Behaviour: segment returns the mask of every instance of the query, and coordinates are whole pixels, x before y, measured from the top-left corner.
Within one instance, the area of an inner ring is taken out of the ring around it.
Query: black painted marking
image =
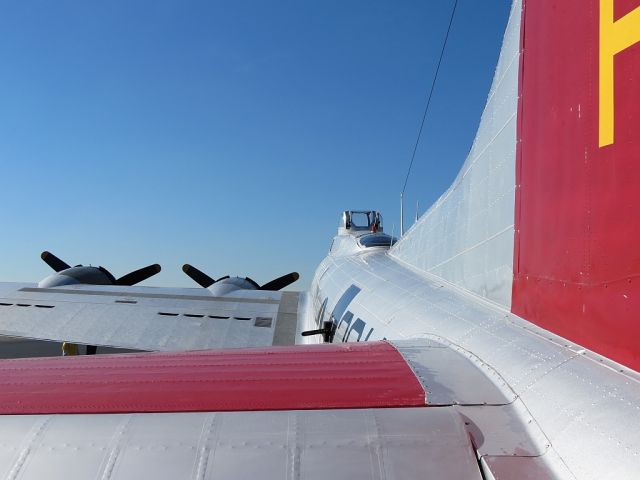
[[[331,315],[331,319],[336,325],[343,315],[349,305],[361,290],[357,287],[355,285],[351,285],[343,294],[337,302],[335,306]]]
[[[375,329],[371,328],[364,340],[364,341],[368,341],[370,337],[374,330]]]
[[[361,290],[360,288],[352,284],[350,287],[348,287],[336,303],[330,317],[330,321],[336,326],[333,330],[333,333],[328,337],[328,342],[333,342],[333,336],[337,330],[337,326],[343,318],[348,307],[353,300]]]
[[[341,328],[344,328],[344,333],[342,337],[342,341],[345,342],[348,337],[349,328],[353,319],[353,313],[347,311],[343,316],[337,326],[337,332],[339,332]]]
[[[316,326],[320,326],[323,320],[328,300],[328,297],[323,301],[318,313],[316,320]]]
[[[354,331],[358,333],[358,337],[357,337],[356,341],[359,342],[361,338],[366,324],[365,323],[362,319],[358,318],[357,318],[346,335],[346,340],[344,341],[348,341],[351,334]]]

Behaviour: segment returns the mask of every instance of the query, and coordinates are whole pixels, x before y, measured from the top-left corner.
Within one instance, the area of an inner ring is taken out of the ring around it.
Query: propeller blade
[[[183,272],[186,274],[197,283],[204,288],[207,288],[215,283],[215,280],[210,277],[203,272],[189,264],[184,264],[182,268]]]
[[[269,282],[261,286],[259,290],[264,290],[277,291],[282,289],[293,283],[299,279],[299,274],[296,272],[291,272],[291,273],[284,275]]]
[[[41,255],[42,260],[50,266],[54,271],[59,272],[63,270],[71,268],[70,266],[60,259],[53,254],[48,251],[43,251]]]
[[[117,279],[115,283],[117,285],[132,286],[145,280],[155,275],[161,271],[161,266],[158,264],[154,264],[147,266],[129,273]]]

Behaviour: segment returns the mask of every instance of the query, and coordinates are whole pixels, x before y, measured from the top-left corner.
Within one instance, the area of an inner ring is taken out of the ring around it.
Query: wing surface
[[[237,479],[253,478],[276,479],[393,479],[438,478],[472,480],[491,477],[491,471],[500,472],[506,478],[552,478],[553,452],[522,405],[495,379],[479,370],[475,360],[444,344],[425,339],[406,342],[377,342],[184,352],[0,360],[0,476],[19,479],[68,478],[70,465],[78,478]]]
[[[250,412],[220,412],[108,415],[40,415],[0,417],[0,475],[4,478],[19,478],[23,480],[67,480],[71,471],[74,478],[120,480],[146,478],[158,480],[197,479],[246,480],[324,479],[341,480],[366,479],[392,480],[413,479],[481,480],[480,472],[463,421],[453,412],[442,409],[416,409],[388,408],[381,409]]]
[[[214,351],[6,360],[0,363],[0,475],[23,479],[48,478],[68,478],[70,465],[78,478],[146,478],[169,479],[181,478],[266,479],[307,478],[376,478],[380,479],[437,478],[480,480],[481,476],[464,419],[452,409],[425,409],[425,390],[397,350],[386,342],[356,345],[289,347]]]
[[[293,344],[297,317],[297,293],[256,290],[239,290],[223,296],[213,296],[209,290],[201,288],[178,289],[145,287],[81,285],[50,288],[39,288],[33,284],[2,283],[0,287],[0,335],[142,350],[167,351],[236,347],[269,346],[275,344]]]

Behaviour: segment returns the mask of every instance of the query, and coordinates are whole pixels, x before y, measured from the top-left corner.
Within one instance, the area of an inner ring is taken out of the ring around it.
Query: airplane
[[[136,353],[0,360],[0,478],[187,478],[548,479],[632,479],[640,477],[640,363],[639,330],[636,192],[640,177],[640,110],[640,5],[627,0],[514,0],[491,90],[471,151],[450,188],[398,239],[385,233],[381,214],[374,210],[345,210],[325,260],[318,266],[309,292],[281,291],[298,278],[294,272],[261,286],[248,278],[216,279],[186,263],[183,269],[199,287],[175,289],[119,284],[113,275],[99,276],[104,283],[59,278],[70,270],[46,255],[60,270],[45,285],[0,283],[0,335],[90,345],[142,350]]]

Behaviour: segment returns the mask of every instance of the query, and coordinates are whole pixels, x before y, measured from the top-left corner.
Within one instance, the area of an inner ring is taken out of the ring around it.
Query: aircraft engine
[[[149,278],[162,270],[160,264],[153,264],[131,272],[117,279],[105,268],[100,266],[98,267],[79,265],[72,267],[48,251],[44,251],[41,255],[42,260],[50,266],[55,272],[38,283],[38,288],[48,288],[67,285],[81,284],[100,285],[116,285],[131,286]]]
[[[277,278],[261,286],[249,277],[235,277],[225,276],[215,280],[200,270],[189,264],[184,264],[181,270],[197,283],[204,288],[209,288],[214,295],[223,295],[235,290],[245,289],[255,290],[278,291],[293,283],[300,278],[298,272],[292,272]]]

